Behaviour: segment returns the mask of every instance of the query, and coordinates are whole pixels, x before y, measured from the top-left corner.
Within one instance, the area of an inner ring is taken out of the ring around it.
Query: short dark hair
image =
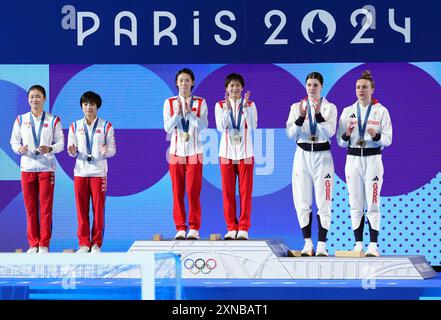
[[[29,93],[33,90],[37,90],[41,92],[43,95],[45,99],[46,97],[46,92],[43,86],[39,85],[34,85],[30,87],[28,91],[28,95],[29,97]]]
[[[102,101],[101,97],[97,93],[90,91],[84,92],[80,99],[80,105],[81,107],[83,103],[92,103],[96,104],[97,108],[100,108]]]
[[[357,81],[360,80],[366,80],[370,81],[371,85],[371,86],[374,90],[375,86],[374,81],[371,74],[369,70],[366,70],[362,72],[362,76],[361,77],[357,79]]]
[[[243,88],[245,86],[245,82],[243,76],[237,73],[230,73],[225,79],[225,87],[229,87],[227,86],[234,80],[235,80],[239,81]]]
[[[176,83],[179,75],[184,73],[189,75],[194,83],[195,79],[195,78],[194,74],[191,69],[185,68],[184,68],[180,70],[176,73],[175,79],[175,83]],[[192,85],[191,90],[193,90],[194,85]]]
[[[318,72],[312,72],[308,74],[306,78],[305,83],[306,83],[308,79],[315,79],[319,81],[322,86],[323,86],[324,80],[322,75]]]

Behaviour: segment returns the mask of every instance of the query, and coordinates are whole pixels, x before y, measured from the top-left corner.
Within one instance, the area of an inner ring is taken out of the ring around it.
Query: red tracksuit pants
[[[52,212],[55,177],[54,172],[21,172],[21,183],[27,219],[27,234],[28,242],[30,247],[49,247],[52,229]]]
[[[202,154],[192,156],[184,157],[177,156],[170,154],[169,159],[169,170],[172,183],[173,199],[173,216],[176,227],[176,230],[187,230],[185,205],[184,201],[185,189],[187,190],[187,194],[189,207],[189,225],[190,229],[199,230],[201,222],[201,213],[200,196],[202,185]]]
[[[107,177],[82,177],[74,176],[74,185],[78,223],[78,229],[77,234],[79,242],[79,246],[86,246],[90,247],[95,244],[101,247],[103,242],[104,230],[105,225],[104,216],[105,201],[107,185]],[[89,215],[90,199],[92,199],[93,216],[92,237],[90,235],[90,222]]]
[[[252,199],[253,179],[254,159],[253,157],[245,159],[239,161],[235,161],[220,157],[220,165],[222,180],[222,189],[223,199],[224,215],[228,231],[235,231],[239,230],[248,231],[250,227],[250,220]],[[238,177],[239,183],[240,209],[240,216],[238,222],[236,215],[236,177]]]

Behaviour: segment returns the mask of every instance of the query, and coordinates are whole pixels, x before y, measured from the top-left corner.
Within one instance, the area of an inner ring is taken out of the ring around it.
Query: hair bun
[[[362,77],[363,78],[368,78],[372,79],[372,78],[371,74],[369,70],[365,70],[364,72],[363,70]]]

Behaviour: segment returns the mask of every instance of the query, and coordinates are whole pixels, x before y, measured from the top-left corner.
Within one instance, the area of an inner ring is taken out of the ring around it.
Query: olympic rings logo
[[[189,270],[193,274],[197,274],[201,272],[204,274],[208,274],[212,270],[216,268],[217,264],[216,260],[212,258],[205,260],[201,258],[194,260],[190,258],[188,258],[184,260],[184,267]]]

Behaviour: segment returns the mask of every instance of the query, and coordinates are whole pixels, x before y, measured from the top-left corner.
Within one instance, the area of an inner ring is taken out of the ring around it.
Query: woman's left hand
[[[191,101],[191,98],[187,98],[185,99],[186,105],[186,113],[190,113],[192,110],[192,106],[190,105]]]
[[[370,128],[367,130],[369,134],[371,137],[372,138],[374,138],[375,137],[377,133],[376,133],[375,129],[371,128]]]
[[[317,114],[321,112],[321,104],[320,100],[315,99],[314,102],[313,107],[315,111],[316,115]]]
[[[244,106],[247,107],[248,105],[249,100],[251,92],[250,94],[250,91],[247,91],[245,95],[245,101]]]
[[[39,146],[38,151],[42,154],[50,153],[52,151],[52,147],[43,145],[44,146]]]

